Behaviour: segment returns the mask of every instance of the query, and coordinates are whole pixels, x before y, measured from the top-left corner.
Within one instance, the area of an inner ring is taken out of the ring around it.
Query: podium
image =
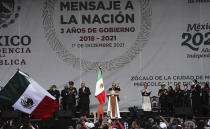
[[[118,99],[119,95],[119,91],[115,90],[115,91],[113,90],[109,91],[108,89],[107,94],[108,100],[108,104],[107,115],[111,117],[111,119],[114,119],[119,118],[117,119],[121,118],[120,115],[119,108]]]

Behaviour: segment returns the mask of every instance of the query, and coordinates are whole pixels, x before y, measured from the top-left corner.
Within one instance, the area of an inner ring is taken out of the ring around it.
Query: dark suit
[[[167,96],[168,92],[167,89],[159,89],[158,95],[159,97],[160,106],[161,110],[161,113],[166,113],[167,111],[167,104],[168,106],[167,101]]]
[[[61,93],[57,90],[55,90],[49,89],[48,91],[51,95],[55,97],[58,102],[59,102],[60,94]],[[53,117],[57,117],[55,116],[56,112],[60,109],[58,107],[55,111],[55,114],[54,112]]]
[[[175,97],[174,96],[175,94],[173,90],[169,91],[168,90],[167,101],[167,105],[168,103],[167,109],[167,113],[170,113],[170,115],[173,115],[174,111],[174,101]]]
[[[75,110],[76,100],[77,91],[75,87],[71,88],[67,88],[63,90],[62,90],[61,94],[62,98],[62,101],[63,109],[66,110],[74,111]]]
[[[89,88],[87,87],[86,86],[83,92],[83,88],[80,88],[79,91],[79,102],[80,112],[84,115],[89,115],[90,112],[89,107],[90,101],[89,97],[91,93]]]
[[[198,115],[200,106],[200,104],[201,98],[200,100],[201,86],[197,84],[195,85],[197,86],[193,85],[191,86],[191,90],[192,96],[191,94],[192,102],[192,108],[194,115]]]
[[[209,104],[209,88],[205,87],[206,88],[202,88],[202,94],[201,98],[202,108],[201,112],[202,110],[202,115],[204,116],[208,116],[209,114],[209,110],[210,112],[209,107],[210,107]]]
[[[176,91],[175,89],[175,107],[183,107],[184,103],[183,105],[184,99],[184,94],[183,90],[178,90]]]
[[[60,93],[58,90],[50,90],[52,89],[48,90],[49,93],[56,98],[56,99],[59,103]]]

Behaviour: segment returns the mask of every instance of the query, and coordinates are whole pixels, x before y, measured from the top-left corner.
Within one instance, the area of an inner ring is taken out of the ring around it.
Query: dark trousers
[[[83,115],[89,116],[90,114],[89,103],[82,103],[78,106],[80,106],[80,113]]]
[[[160,98],[160,109],[161,115],[163,115],[167,113],[167,104],[168,106],[167,102],[165,98]]]
[[[171,116],[175,115],[174,114],[174,107],[173,103],[168,103],[167,109],[167,113]]]
[[[193,97],[192,100],[192,110],[194,115],[196,116],[200,115],[200,98],[196,96],[197,97]]]
[[[69,111],[70,111],[74,112],[75,110],[75,103],[66,103],[64,106],[64,110]]]
[[[192,103],[192,110],[194,115],[197,116],[200,114],[200,104],[194,103]]]

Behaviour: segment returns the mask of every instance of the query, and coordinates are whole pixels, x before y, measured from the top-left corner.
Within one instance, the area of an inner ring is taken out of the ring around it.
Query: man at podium
[[[111,116],[112,119],[119,118],[121,118],[120,115],[118,101],[119,103],[119,93],[120,89],[119,84],[113,83],[112,82],[112,87],[108,89],[110,90],[107,91],[108,102],[108,106],[107,113],[110,117]]]
[[[115,90],[113,91],[117,90],[120,91],[119,82],[118,84],[114,83],[112,83],[112,87],[108,89],[110,90],[108,91]]]
[[[111,90],[116,91],[119,93],[120,90],[119,83],[118,84],[114,83],[112,83],[112,87],[108,89],[110,90],[108,91],[113,91]],[[119,94],[117,97],[118,101],[120,101]]]

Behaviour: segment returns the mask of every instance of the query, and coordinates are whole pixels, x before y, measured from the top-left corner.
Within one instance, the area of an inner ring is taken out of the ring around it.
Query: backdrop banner
[[[121,111],[126,111],[131,106],[136,106],[141,107],[141,92],[144,82],[148,83],[153,95],[157,96],[157,93],[162,83],[166,83],[166,88],[170,85],[174,88],[176,84],[180,84],[182,89],[190,88],[193,79],[197,79],[203,88],[204,83],[210,81],[210,17],[209,13],[210,7],[210,0],[161,0],[161,2],[156,0],[53,0],[6,0],[0,2],[0,86],[4,87],[7,82],[11,78],[18,68],[27,73],[38,82],[47,89],[53,84],[57,85],[60,92],[69,81],[74,81],[76,89],[79,89],[81,82],[85,82],[87,87],[91,89],[90,104],[91,110],[95,111],[99,103],[94,95],[98,67],[102,67],[104,84],[105,90],[111,87],[111,83],[119,83],[121,89],[119,106]],[[104,106],[105,110],[108,107]]]

